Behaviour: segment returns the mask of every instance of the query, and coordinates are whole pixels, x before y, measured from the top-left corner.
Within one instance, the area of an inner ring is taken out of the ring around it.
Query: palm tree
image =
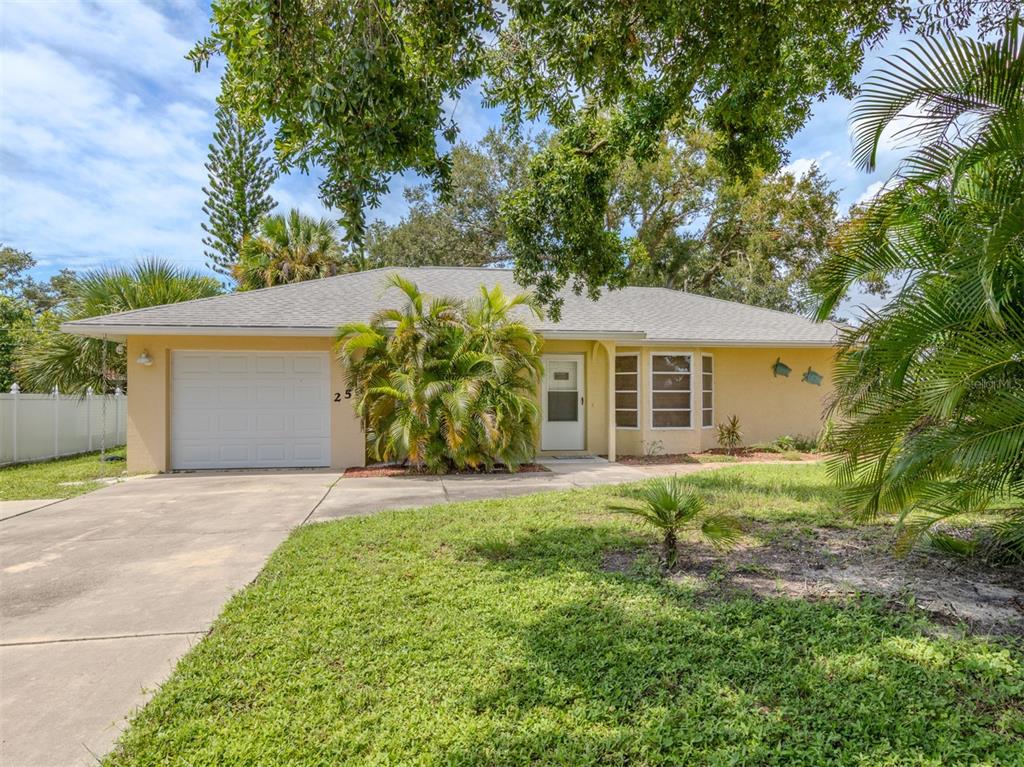
[[[815,276],[822,320],[828,316],[856,282],[884,276],[901,280],[903,287],[883,309],[867,313],[864,323],[845,332],[836,370],[835,443],[840,454],[830,468],[847,489],[847,501],[863,516],[898,513],[904,549],[924,534],[949,542],[931,526],[960,513],[986,510],[1004,513],[1008,522],[996,528],[1024,554],[1024,341],[1024,68],[1020,19],[1013,19],[1001,40],[989,44],[948,36],[920,41],[891,59],[867,81],[854,111],[855,158],[866,170],[874,167],[882,131],[901,115],[909,122],[900,135],[920,142],[879,197],[847,225],[836,253]]]
[[[153,257],[128,266],[99,269],[76,276],[69,289],[69,298],[59,320],[64,321],[208,297],[221,293],[218,280]],[[17,362],[18,380],[25,391],[49,392],[56,386],[61,392],[81,395],[90,387],[97,392],[107,392],[114,384],[126,385],[126,364],[124,352],[118,344],[62,333],[54,327],[43,332],[28,346],[20,351]]]
[[[482,289],[479,297],[467,305],[448,298],[431,298],[398,274],[391,274],[385,283],[402,291],[405,305],[377,312],[369,323],[353,323],[338,328],[336,349],[356,394],[356,406],[367,429],[369,454],[381,461],[403,460],[439,473],[454,468],[492,468],[496,462],[514,468],[533,457],[537,416],[536,388],[540,373],[540,341],[514,313],[519,307],[536,307],[533,297],[522,295],[507,297],[500,288]]]
[[[723,514],[704,514],[706,504],[698,495],[690,491],[678,475],[651,480],[630,491],[623,498],[641,504],[609,504],[609,510],[639,517],[663,533],[663,560],[667,569],[672,571],[678,560],[678,535],[681,530],[701,518],[697,531],[706,541],[718,547],[728,546],[738,540],[742,531],[738,520]]]
[[[336,225],[326,218],[314,219],[293,209],[286,215],[270,215],[262,221],[259,234],[243,242],[233,273],[239,290],[249,290],[333,276],[346,270],[344,251],[338,240]]]

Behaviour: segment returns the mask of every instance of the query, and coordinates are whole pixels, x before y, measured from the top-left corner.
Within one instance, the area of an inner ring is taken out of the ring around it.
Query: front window
[[[615,416],[617,428],[638,428],[639,392],[639,354],[622,354],[615,357]]]
[[[702,426],[706,428],[714,426],[713,397],[713,359],[711,355],[702,355]]]
[[[691,354],[651,354],[651,390],[652,428],[688,428],[692,426],[691,405],[692,384],[691,379]]]

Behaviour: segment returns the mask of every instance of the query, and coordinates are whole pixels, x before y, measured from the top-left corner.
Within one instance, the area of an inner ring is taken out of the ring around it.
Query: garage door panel
[[[189,356],[181,358],[175,358],[175,375],[181,377],[189,376],[195,374],[209,373],[213,368],[213,363],[212,356],[208,354],[193,354]]]
[[[177,469],[322,466],[330,465],[329,355],[324,353],[198,352],[173,352],[172,360],[171,466]]]
[[[326,359],[318,355],[307,355],[297,354],[293,359],[293,372],[297,374],[322,374],[325,370]]]

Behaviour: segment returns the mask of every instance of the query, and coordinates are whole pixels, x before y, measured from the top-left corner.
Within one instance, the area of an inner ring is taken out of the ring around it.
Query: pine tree
[[[265,153],[270,144],[262,126],[251,128],[242,124],[233,110],[222,106],[217,111],[217,122],[206,165],[210,184],[202,189],[207,197],[202,209],[209,219],[201,225],[207,236],[202,239],[209,267],[220,274],[230,275],[244,239],[258,230],[261,220],[277,205],[268,192],[277,177],[277,171]]]

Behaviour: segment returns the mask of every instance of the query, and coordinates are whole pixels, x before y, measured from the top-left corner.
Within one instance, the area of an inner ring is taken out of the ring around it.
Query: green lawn
[[[125,470],[125,463],[121,461],[101,463],[97,452],[43,462],[0,468],[0,500],[14,500],[70,497],[88,492],[102,486],[100,479],[120,476]],[[125,457],[124,447],[111,450],[107,453]]]
[[[943,637],[922,619],[866,599],[843,603],[719,596],[660,578],[649,564],[620,573],[602,569],[607,553],[645,549],[656,539],[632,520],[603,510],[609,492],[599,489],[384,514],[299,529],[276,552],[257,581],[231,601],[208,637],[192,651],[130,727],[107,765],[656,765],[857,765],[1024,764],[1024,655],[1011,641]],[[820,466],[736,466],[691,477],[714,505],[757,521],[775,520],[781,528],[845,524]]]

